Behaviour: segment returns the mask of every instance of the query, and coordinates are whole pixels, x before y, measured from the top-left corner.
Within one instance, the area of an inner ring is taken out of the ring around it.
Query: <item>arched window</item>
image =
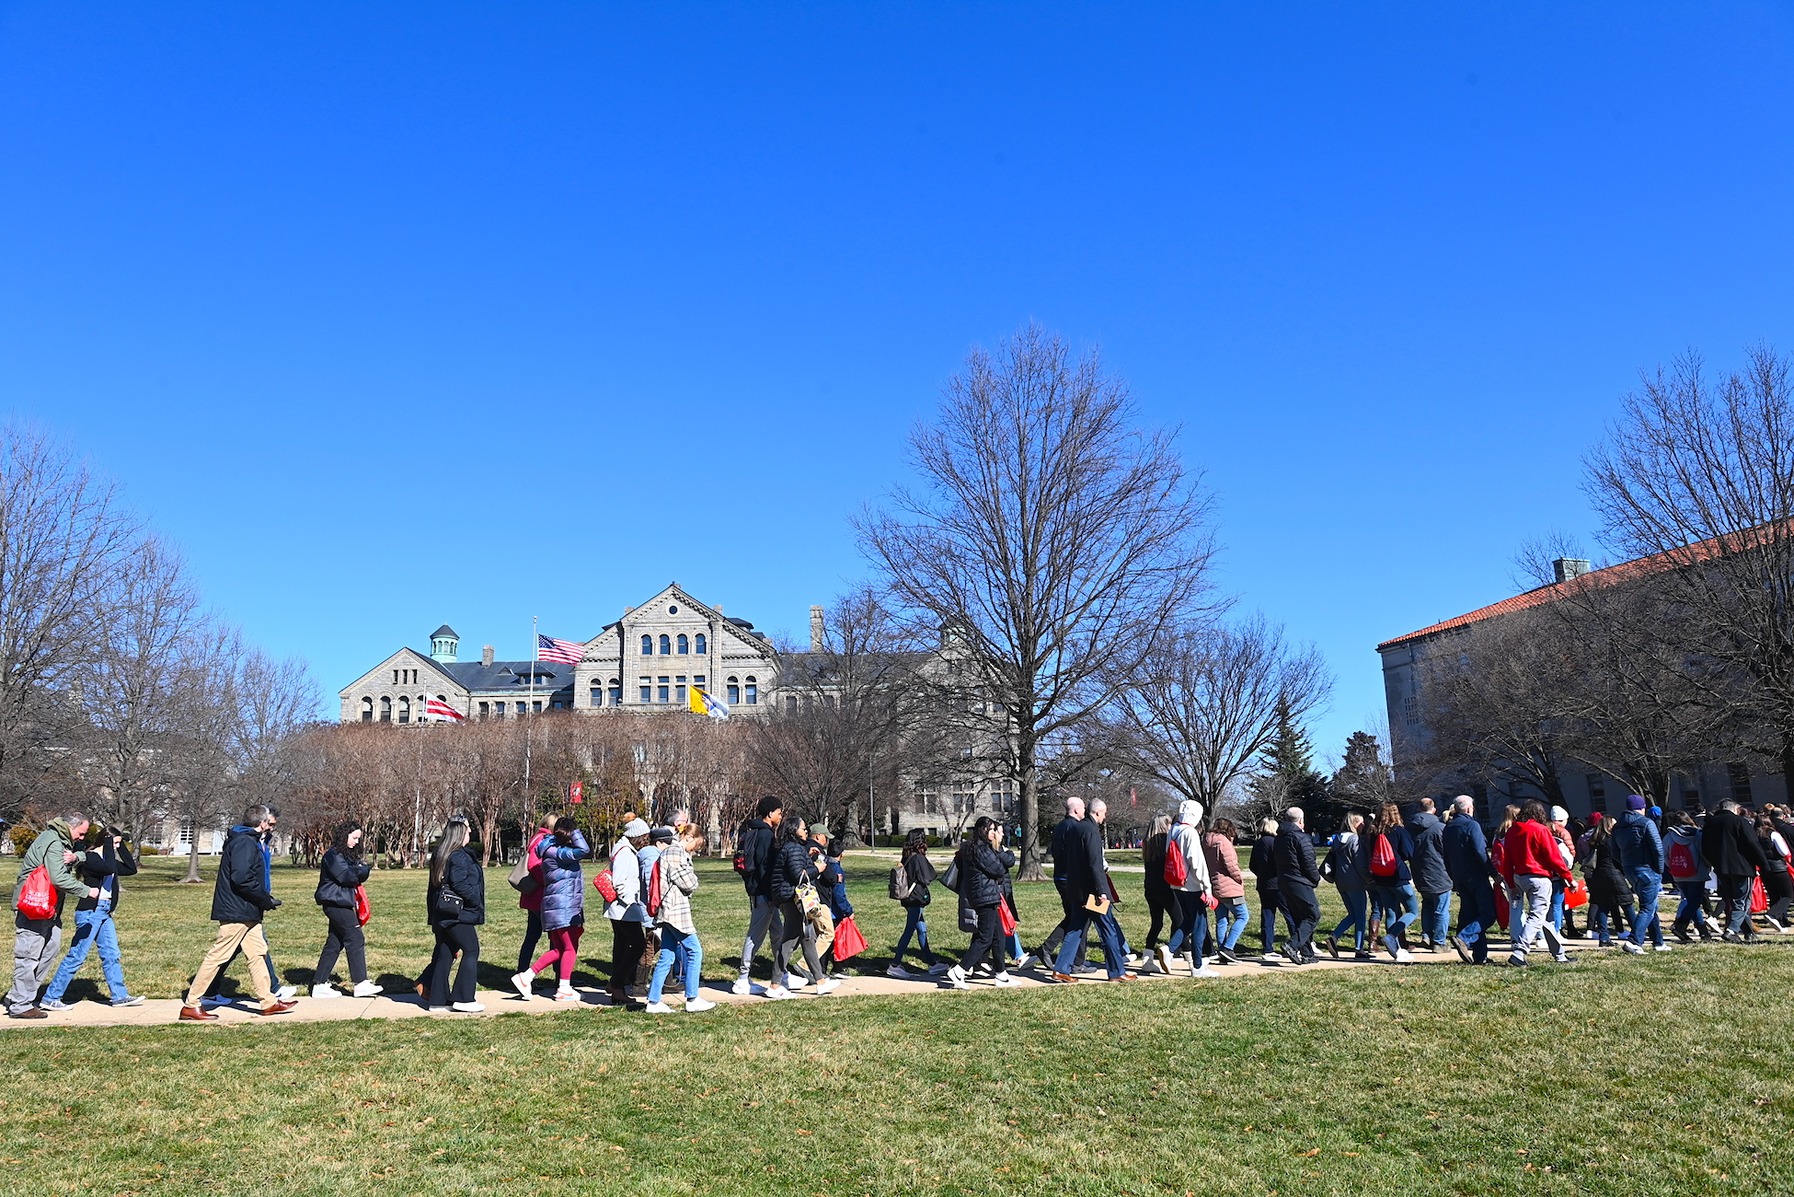
[[[738,704],[740,698],[739,678],[735,676],[728,676],[726,685],[727,704],[732,705]]]
[[[666,634],[659,635],[659,651],[661,655],[670,655],[671,651],[671,644],[670,637]]]
[[[363,697],[361,709],[361,721],[366,722],[373,721],[374,715],[374,704],[371,697]]]
[[[603,690],[601,682],[594,678],[590,684],[589,691],[590,707],[597,708],[603,706]]]
[[[641,638],[641,655],[651,655],[653,650],[653,641],[650,635],[644,634]]]
[[[707,655],[707,636],[703,633],[697,633],[695,637],[695,645],[694,650],[697,655]]]
[[[617,707],[622,705],[622,684],[619,678],[610,678],[609,683],[610,706]]]
[[[397,722],[401,724],[407,724],[410,720],[411,701],[409,696],[400,696],[398,708],[398,715]]]
[[[380,721],[385,722],[391,722],[392,718],[392,700],[390,696],[382,696],[380,703],[381,712],[380,715]]]
[[[750,675],[745,678],[745,701],[747,705],[757,705],[757,681],[755,676]]]
[[[688,637],[684,634],[677,635],[677,653],[680,655],[688,655],[689,649],[689,642]]]
[[[798,711],[798,696],[795,694],[788,693],[786,697],[786,711],[788,715],[795,715]]]

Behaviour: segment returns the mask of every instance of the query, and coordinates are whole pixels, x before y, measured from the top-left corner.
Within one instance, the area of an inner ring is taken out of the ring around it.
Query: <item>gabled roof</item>
[[[1376,647],[1380,652],[1435,635],[1464,628],[1486,620],[1542,606],[1576,593],[1616,585],[1691,565],[1759,545],[1776,532],[1770,524],[1693,543],[1686,546],[1593,571],[1563,582],[1554,582],[1381,643]],[[1794,530],[1794,524],[1783,524],[1781,531]]]
[[[526,661],[495,661],[489,666],[477,661],[440,664],[439,668],[463,688],[471,692],[506,691],[528,688],[527,679],[533,663],[536,671],[536,689],[540,694],[573,685],[575,667],[554,662],[534,662]]]
[[[407,646],[395,651],[379,664],[360,675],[348,685],[339,690],[339,696],[346,696],[353,690],[359,688],[361,682],[373,675],[391,667],[393,662],[402,658],[406,658],[443,676],[449,681],[458,683],[454,675],[448,672],[449,667],[424,653]]]

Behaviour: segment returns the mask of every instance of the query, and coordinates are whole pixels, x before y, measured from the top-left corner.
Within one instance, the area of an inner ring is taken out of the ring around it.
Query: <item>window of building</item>
[[[732,706],[738,703],[740,699],[740,690],[738,678],[730,675],[727,679],[726,685],[727,703]]]
[[[699,689],[707,689],[707,684],[706,675],[693,675],[692,684]]]
[[[363,697],[360,717],[362,722],[369,722],[373,721],[374,715],[374,705],[371,697]]]
[[[393,703],[390,696],[382,696],[380,703],[380,721],[385,722],[390,722],[392,718],[392,709]]]
[[[674,702],[682,706],[687,703],[687,682],[686,675],[677,675],[675,679],[675,693]]]
[[[651,655],[653,650],[653,641],[650,635],[644,634],[641,638],[641,655]]]
[[[409,696],[401,696],[399,700],[397,722],[401,724],[407,724],[410,720],[411,705]]]
[[[639,701],[643,704],[648,704],[652,702],[651,679],[647,677],[641,677],[639,680]]]
[[[688,637],[684,634],[679,634],[676,641],[677,651],[678,655],[688,655],[689,651],[689,642]]]
[[[395,685],[400,683],[400,671],[396,668],[392,670],[392,681]]]
[[[184,850],[191,850],[195,835],[195,823],[191,817],[183,817],[180,822],[178,833],[178,844]]]
[[[954,813],[960,815],[972,813],[976,805],[975,789],[970,782],[955,782],[953,790],[953,803]]]
[[[506,715],[507,709],[507,703],[503,701],[498,701],[493,704],[495,717],[502,718]]]
[[[1751,779],[1749,767],[1741,762],[1731,762],[1727,767],[1730,796],[1733,800],[1743,804],[1749,804],[1751,800]]]
[[[543,700],[535,700],[533,704],[533,713],[540,713],[543,709]]]
[[[785,707],[787,715],[795,715],[798,710],[798,696],[795,694],[786,694]]]
[[[610,706],[617,707],[622,706],[622,686],[620,678],[611,678],[609,684]]]
[[[594,708],[602,707],[603,703],[603,688],[600,682],[595,679],[590,683],[589,692],[589,705]]]
[[[1698,809],[1701,805],[1700,792],[1698,788],[1691,786],[1685,779],[1681,784],[1680,798],[1683,809],[1691,810]]]
[[[938,795],[932,787],[919,787],[918,793],[923,813],[930,815],[937,813]]]
[[[1477,784],[1470,787],[1471,795],[1478,809],[1479,815],[1485,811],[1487,803],[1487,786],[1483,784]]]
[[[1605,779],[1601,774],[1586,774],[1586,780],[1590,801],[1590,808],[1591,812],[1607,813],[1607,801],[1605,793]]]
[[[697,655],[707,655],[707,636],[703,633],[698,633],[695,637],[695,645],[694,650]]]
[[[670,702],[670,677],[662,674],[658,679],[658,703],[665,704]]]
[[[745,678],[744,700],[747,705],[757,705],[758,692],[756,676],[750,675]]]
[[[661,655],[670,655],[670,651],[671,641],[669,635],[662,633],[659,637],[659,651]]]
[[[478,702],[477,710],[479,719],[484,720],[489,717],[490,711],[489,703],[485,701]]]
[[[1000,779],[990,783],[992,809],[1001,814],[1013,814],[1015,807],[1015,786],[1012,779]]]
[[[1405,722],[1409,725],[1416,725],[1420,722],[1418,698],[1414,696],[1409,696],[1403,700],[1403,715]]]

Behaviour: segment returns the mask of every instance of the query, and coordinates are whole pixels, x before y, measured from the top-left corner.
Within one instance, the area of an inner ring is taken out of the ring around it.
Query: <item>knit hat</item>
[[[624,838],[630,839],[649,834],[649,825],[639,817],[628,822],[622,829],[622,834]]]
[[[1636,794],[1628,795],[1627,802],[1627,809],[1630,811],[1643,811],[1647,808],[1648,804],[1644,797]]]
[[[1551,821],[1555,823],[1567,823],[1569,817],[1567,811],[1563,807],[1555,805],[1551,807],[1549,812]]]
[[[1591,826],[1600,822],[1604,819],[1603,813],[1597,811],[1590,814],[1589,822]]]
[[[1653,805],[1648,808],[1646,813],[1653,819],[1661,818],[1663,814],[1662,807]]]

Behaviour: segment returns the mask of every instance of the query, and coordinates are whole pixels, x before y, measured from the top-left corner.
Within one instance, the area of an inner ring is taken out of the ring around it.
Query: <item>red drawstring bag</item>
[[[1167,851],[1163,872],[1164,880],[1170,887],[1177,888],[1183,886],[1188,881],[1188,867],[1184,854],[1174,838],[1167,836]]]
[[[58,912],[58,894],[52,883],[46,866],[40,864],[27,875],[16,905],[18,912],[26,918],[33,920],[54,919]]]
[[[365,927],[371,919],[371,910],[366,890],[364,885],[358,885],[354,892],[354,907],[359,926]]]
[[[1750,912],[1752,915],[1766,913],[1769,905],[1764,885],[1760,877],[1753,878],[1751,891]]]
[[[1566,909],[1574,910],[1582,908],[1588,904],[1589,895],[1586,883],[1580,879],[1573,878],[1566,884],[1565,899],[1564,904]]]
[[[850,915],[843,918],[836,924],[833,945],[834,958],[838,962],[845,961],[865,950],[867,942],[855,923],[854,917]]]

